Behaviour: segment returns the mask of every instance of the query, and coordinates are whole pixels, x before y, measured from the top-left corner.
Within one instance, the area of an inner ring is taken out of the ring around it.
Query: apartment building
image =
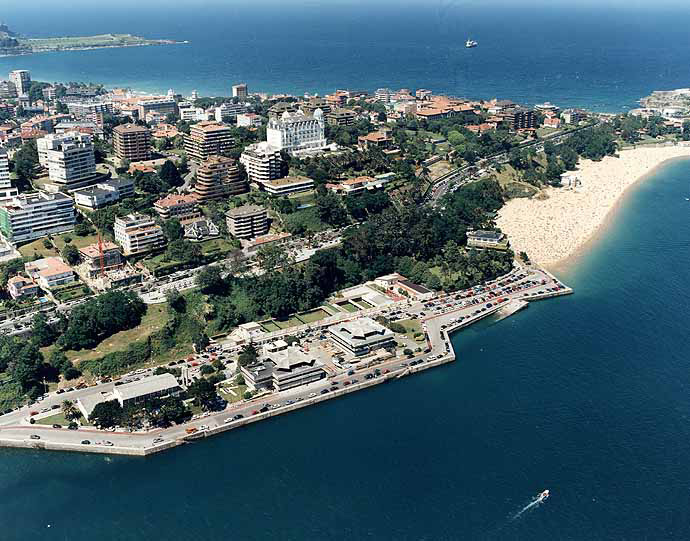
[[[261,117],[255,113],[243,113],[237,115],[237,127],[246,127],[250,128],[255,127],[261,127],[262,123]]]
[[[14,70],[9,73],[9,80],[14,86],[16,90],[17,96],[27,96],[31,85],[31,76],[29,70]]]
[[[345,126],[354,125],[356,118],[356,113],[349,109],[337,108],[328,113],[325,116],[326,120],[329,125],[338,126]]]
[[[148,113],[154,112],[166,115],[169,114],[177,114],[178,110],[177,104],[174,98],[166,98],[147,99],[141,100],[137,103],[139,119],[145,119]]]
[[[300,176],[288,176],[286,177],[260,182],[261,189],[274,196],[285,196],[294,193],[311,190],[314,186],[314,181],[308,177]]]
[[[10,199],[18,195],[18,190],[12,187],[10,178],[9,161],[7,153],[4,150],[0,149],[0,204],[5,201]]]
[[[240,114],[246,113],[248,109],[246,105],[242,103],[224,103],[215,108],[215,120],[218,122],[222,122],[226,120],[232,120]]]
[[[226,151],[230,150],[233,144],[230,127],[217,122],[207,121],[195,124],[191,127],[190,132],[185,138],[185,149],[189,158],[198,162],[202,162],[213,155],[219,155]]]
[[[113,146],[116,157],[120,160],[132,162],[149,160],[151,156],[151,132],[147,127],[134,124],[124,124],[116,126],[113,130]]]
[[[73,271],[60,257],[48,257],[29,262],[25,264],[25,272],[37,283],[44,289],[49,289],[74,282],[76,278]]]
[[[40,165],[48,170],[50,181],[62,187],[74,188],[86,185],[95,179],[96,171],[94,148],[91,135],[78,132],[68,132],[63,134],[50,134],[37,140],[37,147]]]
[[[363,317],[352,321],[335,324],[328,329],[330,337],[333,343],[345,352],[359,356],[365,355],[377,349],[389,347],[395,345],[395,340],[394,333],[390,330],[368,317]]]
[[[158,200],[154,204],[154,208],[159,215],[163,220],[167,220],[173,218],[183,221],[190,220],[201,217],[201,213],[198,207],[198,201],[196,196],[192,194],[170,194]]]
[[[62,193],[49,193],[40,191],[35,193],[17,195],[0,207],[0,233],[9,243],[14,244],[34,240],[51,234],[62,233],[73,229],[76,221],[74,207],[74,201],[68,196]]]
[[[283,162],[280,150],[272,146],[266,142],[261,142],[247,146],[244,150],[240,157],[240,163],[244,166],[250,182],[261,183],[282,177],[282,172]]]
[[[286,112],[278,118],[271,118],[267,127],[267,142],[279,150],[285,150],[291,154],[324,149],[327,145],[325,134],[325,121],[323,112],[318,108],[311,117],[300,111],[294,113]]]
[[[142,254],[164,247],[166,242],[162,229],[153,219],[145,215],[133,213],[123,217],[116,218],[114,226],[115,241],[122,247],[125,256]]]
[[[134,195],[134,182],[126,178],[121,178],[117,179],[113,179],[91,186],[72,191],[76,205],[91,209],[96,209],[118,201],[120,199]]]
[[[246,83],[241,83],[232,86],[232,96],[239,99],[246,99],[248,96],[248,88]]]
[[[233,237],[240,239],[247,239],[266,234],[269,228],[267,209],[257,205],[247,205],[231,209],[226,212],[226,219],[228,230]]]
[[[235,160],[222,156],[211,156],[198,167],[196,173],[196,181],[194,187],[194,193],[199,202],[204,202],[212,200],[219,199],[232,195],[236,195],[247,192],[249,188],[247,182],[243,180],[240,174],[240,170]]]
[[[114,107],[112,101],[88,100],[83,101],[75,101],[67,103],[69,113],[79,119],[93,118],[93,115],[98,113],[107,114],[112,114],[114,111]]]

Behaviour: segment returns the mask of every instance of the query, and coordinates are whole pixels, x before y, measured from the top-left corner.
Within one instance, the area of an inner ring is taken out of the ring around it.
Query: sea
[[[423,89],[464,97],[508,99],[530,105],[548,100],[563,107],[585,107],[593,110],[615,112],[635,107],[638,99],[657,89],[690,87],[690,7],[687,2],[602,0],[555,1],[537,0],[279,0],[128,0],[95,2],[87,0],[64,2],[2,0],[0,17],[19,33],[31,37],[125,33],[190,42],[178,45],[64,52],[0,58],[0,75],[14,69],[30,69],[34,80],[100,82],[109,87],[125,87],[148,93],[165,93],[170,88],[187,96],[195,89],[200,95],[229,96],[232,83],[247,82],[250,92],[305,94],[324,94],[339,89],[374,91],[377,87]],[[464,48],[468,37],[479,42],[477,49]]]
[[[626,540],[690,538],[690,295],[690,159],[668,163],[629,191],[599,239],[557,275],[576,290],[573,296],[537,302],[506,320],[482,323],[453,335],[457,362],[144,459],[0,449],[0,538],[4,541],[130,541],[167,539],[306,540]],[[245,79],[253,90],[325,91],[335,87],[422,86],[447,92],[620,109],[654,88],[686,86],[690,52],[679,13],[660,31],[661,17],[641,24],[634,11],[606,15],[610,19],[588,18],[584,11],[548,8],[533,12],[510,9],[482,13],[478,3],[469,4],[474,15],[467,24],[436,16],[443,4],[432,5],[425,19],[393,8],[378,16],[362,3],[353,14],[334,4],[339,20],[322,15],[316,3],[295,14],[265,11],[262,20],[240,22],[234,10],[191,12],[182,20],[175,5],[155,17],[143,6],[140,21],[113,10],[95,22],[33,19],[20,25],[40,33],[111,29],[191,40],[190,45],[66,53],[0,60],[4,66],[31,69],[37,79],[90,80],[129,85],[152,91],[169,87],[221,93],[232,83]],[[552,494],[543,504],[527,507],[544,488]],[[461,43],[470,34],[482,44],[468,52]]]

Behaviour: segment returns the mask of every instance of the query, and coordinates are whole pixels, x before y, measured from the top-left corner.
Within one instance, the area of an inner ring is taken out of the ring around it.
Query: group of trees
[[[116,399],[99,403],[94,408],[89,418],[93,424],[102,428],[109,428],[117,426],[138,427],[144,423],[163,428],[176,424],[184,423],[192,418],[192,412],[177,395],[163,398],[157,398],[149,400],[141,407],[137,405],[123,408]]]

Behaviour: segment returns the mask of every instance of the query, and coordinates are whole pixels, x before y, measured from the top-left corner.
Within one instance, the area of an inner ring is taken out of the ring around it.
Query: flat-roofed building
[[[48,170],[50,180],[57,185],[72,188],[83,186],[93,182],[96,178],[96,169],[94,147],[91,135],[78,132],[68,132],[63,134],[50,134],[37,140],[37,149],[40,164]]]
[[[148,113],[154,112],[166,115],[169,114],[177,114],[177,104],[174,98],[167,97],[165,98],[143,99],[137,103],[138,109],[138,114],[140,119],[145,119]]]
[[[4,150],[0,149],[0,205],[4,201],[9,200],[19,194],[17,188],[13,188],[10,178],[9,161],[7,153]]]
[[[246,113],[248,111],[248,107],[242,103],[224,103],[219,106],[215,108],[214,117],[217,122],[221,122],[227,120],[229,121],[236,118],[240,114]]]
[[[151,154],[151,132],[147,127],[134,124],[124,124],[116,126],[113,130],[113,146],[116,157],[122,161],[129,161],[129,162],[150,160]]]
[[[280,150],[272,146],[266,142],[261,142],[247,146],[244,150],[240,157],[240,162],[245,167],[248,177],[251,182],[261,183],[282,177],[283,162]]]
[[[508,239],[503,233],[495,231],[478,230],[476,231],[469,231],[466,233],[467,239],[467,246],[473,248],[484,248],[502,250],[506,250],[508,247]]]
[[[101,248],[97,243],[78,249],[87,274],[91,278],[96,278],[101,272]],[[108,272],[120,269],[124,267],[124,261],[119,247],[115,243],[108,241],[102,241],[102,255],[103,271]]]
[[[300,104],[301,109],[307,114],[312,116],[317,109],[321,109],[325,115],[331,112],[331,105],[329,101],[324,98],[318,97],[312,97],[307,101]]]
[[[113,395],[123,407],[133,404],[144,402],[153,398],[179,394],[181,388],[176,378],[171,374],[167,373],[143,378],[141,380],[114,387]]]
[[[164,247],[166,242],[162,229],[153,219],[148,216],[141,214],[130,214],[126,216],[116,218],[114,226],[115,241],[121,246],[125,255],[136,255],[149,252]]]
[[[336,108],[325,114],[326,121],[329,125],[340,126],[345,126],[354,125],[356,118],[356,114],[353,110],[341,108]]]
[[[226,212],[226,218],[228,230],[233,237],[240,239],[247,239],[266,234],[269,228],[268,215],[267,210],[263,207],[256,205],[247,205],[234,208]]]
[[[14,86],[16,90],[18,96],[24,96],[28,95],[31,85],[31,76],[29,70],[14,70],[9,73],[9,80]]]
[[[242,179],[239,168],[235,160],[231,158],[217,155],[214,155],[205,160],[197,169],[196,174],[196,179],[193,190],[199,202],[203,202],[225,198],[231,195],[237,195],[247,192],[249,189],[248,183]]]
[[[365,191],[374,191],[383,188],[386,183],[390,182],[394,176],[390,177],[386,177],[384,176],[375,178],[367,176],[361,176],[352,179],[348,179],[336,184],[327,184],[326,187],[339,194],[347,196],[361,193]]]
[[[25,273],[30,277],[44,289],[48,289],[74,282],[75,278],[73,270],[58,257],[46,257],[48,258],[39,259],[25,264]]]
[[[91,209],[96,209],[118,201],[123,198],[134,195],[134,182],[129,178],[110,179],[104,182],[88,187],[72,191],[76,205]]]
[[[175,218],[181,221],[191,220],[200,217],[201,213],[198,206],[198,201],[196,196],[192,194],[170,194],[154,202],[154,208],[161,218],[165,220]]]
[[[67,103],[69,113],[79,119],[93,118],[95,114],[99,113],[104,114],[113,114],[114,110],[113,104],[111,101],[91,100],[81,100]]]
[[[231,149],[233,144],[230,127],[217,122],[208,121],[197,123],[190,128],[190,133],[185,138],[185,148],[190,159],[200,162],[206,160],[213,155],[219,155]]]
[[[239,99],[246,99],[248,96],[248,88],[246,83],[241,83],[232,86],[232,96]]]
[[[362,317],[352,321],[335,324],[328,329],[330,337],[334,344],[346,352],[359,356],[365,355],[377,349],[395,345],[394,333],[389,329],[367,317]]]
[[[314,180],[303,176],[290,176],[266,181],[260,183],[261,189],[275,196],[282,196],[294,193],[306,191],[313,189],[314,185]]]
[[[7,241],[13,244],[34,240],[52,234],[56,234],[71,231],[76,223],[73,199],[62,193],[49,193],[40,191],[35,193],[18,195],[0,205],[0,232]]]
[[[262,124],[262,119],[258,114],[254,113],[245,113],[237,115],[237,127],[246,127],[250,128],[255,127],[260,127]]]

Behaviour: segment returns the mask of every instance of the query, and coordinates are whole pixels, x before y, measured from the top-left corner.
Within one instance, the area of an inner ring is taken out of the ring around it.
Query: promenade
[[[283,392],[275,392],[229,405],[225,410],[206,414],[201,418],[168,428],[134,432],[101,430],[83,427],[76,430],[29,423],[30,413],[38,409],[46,411],[66,400],[113,391],[113,382],[57,395],[52,394],[38,404],[34,404],[0,417],[0,446],[143,456],[159,452],[186,443],[191,440],[209,436],[350,393],[397,379],[453,361],[456,357],[450,337],[453,332],[490,316],[511,312],[523,303],[573,293],[570,289],[544,270],[527,267],[517,267],[510,273],[492,282],[464,291],[438,296],[425,302],[396,303],[368,313],[369,317],[382,316],[395,319],[402,313],[419,320],[426,335],[428,347],[421,355],[397,357],[381,361],[361,360],[350,368],[343,368],[317,382]],[[153,370],[137,371],[137,377],[147,377]]]

